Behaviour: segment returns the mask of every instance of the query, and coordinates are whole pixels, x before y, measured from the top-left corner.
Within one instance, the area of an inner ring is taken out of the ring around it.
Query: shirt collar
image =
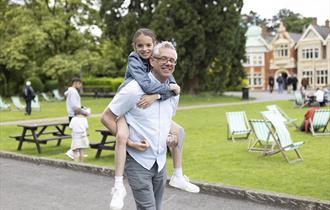
[[[151,70],[148,74],[149,78],[153,81],[158,82],[156,83],[161,83],[153,74]],[[163,83],[168,84],[169,84],[169,79],[168,79]]]

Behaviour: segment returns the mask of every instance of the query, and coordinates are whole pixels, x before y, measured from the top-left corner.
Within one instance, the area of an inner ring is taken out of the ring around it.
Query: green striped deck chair
[[[304,99],[300,91],[295,91],[294,94],[295,98],[294,103],[295,107],[302,108],[305,106]]]
[[[41,107],[39,102],[39,98],[37,94],[34,99],[34,100],[31,101],[31,108],[37,110],[37,111],[41,111]]]
[[[267,124],[271,123],[262,119],[250,119],[249,122],[251,126],[252,130],[252,133],[254,137],[250,137],[248,149],[249,152],[261,152],[272,151],[276,145],[275,141],[272,135],[271,136],[271,131],[267,125]]]
[[[275,105],[270,105],[265,107],[270,111],[273,111],[277,116],[278,114],[278,118],[282,120],[285,124],[290,125],[292,125],[296,127],[297,129],[298,127],[298,126],[295,122],[297,119],[289,117],[279,106]]]
[[[0,97],[0,110],[5,110],[10,109],[10,104],[6,104],[4,100],[3,100],[1,96]]]
[[[282,119],[278,117],[278,116],[275,112],[271,111],[263,111],[265,112],[261,112],[261,113],[265,120],[269,120],[271,124],[271,128],[267,123],[267,125],[272,132],[271,133],[277,145],[277,149],[276,147],[273,151],[263,153],[266,155],[272,155],[277,153],[281,153],[282,155],[288,163],[292,163],[294,162],[303,160],[302,156],[299,151],[298,148],[305,143],[303,141],[297,142],[293,142],[291,138],[290,134],[285,124]],[[291,161],[286,153],[286,152],[292,150],[296,153],[297,158]]]
[[[18,96],[11,96],[11,99],[13,103],[16,108],[16,109],[20,110],[24,110],[25,109],[25,105],[22,104]]]
[[[251,132],[251,130],[248,123],[246,115],[244,111],[241,111],[237,112],[228,112],[226,113],[227,123],[227,139],[230,140],[230,139],[234,142],[235,142],[235,138],[238,139],[248,139],[249,136]]]
[[[52,89],[52,92],[54,96],[55,99],[60,101],[65,99],[64,98],[64,97],[60,95],[60,93],[58,89],[54,89],[53,91]]]
[[[330,118],[330,109],[319,109],[314,112],[314,115],[312,119],[310,119],[310,131],[311,131],[313,136],[322,135],[330,135],[330,130],[327,128],[329,124]]]

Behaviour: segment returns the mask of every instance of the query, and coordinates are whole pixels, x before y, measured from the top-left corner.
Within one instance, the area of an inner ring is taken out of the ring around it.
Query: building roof
[[[292,39],[293,39],[295,43],[299,40],[302,35],[303,34],[298,33],[288,32],[288,33]]]
[[[313,26],[322,37],[324,40],[327,38],[328,34],[330,34],[330,27],[324,26],[313,25]]]

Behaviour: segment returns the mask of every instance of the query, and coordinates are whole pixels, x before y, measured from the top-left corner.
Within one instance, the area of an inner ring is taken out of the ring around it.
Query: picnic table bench
[[[102,152],[102,150],[115,150],[115,143],[116,143],[114,139],[110,140],[107,140],[109,136],[114,136],[110,131],[104,128],[105,129],[96,129],[95,131],[100,133],[102,136],[102,138],[100,142],[96,142],[90,143],[90,147],[93,149],[97,149],[96,155],[95,158],[99,158]]]
[[[60,146],[62,139],[66,139],[71,138],[71,135],[65,133],[65,130],[69,123],[67,120],[63,120],[59,121],[56,121],[32,123],[22,123],[17,125],[17,126],[22,128],[23,130],[21,134],[22,135],[13,135],[9,137],[16,139],[19,142],[17,150],[21,150],[22,148],[23,143],[26,142],[35,143],[38,152],[40,155],[41,151],[40,144],[47,144],[48,141],[57,140],[57,146]],[[50,127],[54,129],[55,127],[55,130],[45,130]]]

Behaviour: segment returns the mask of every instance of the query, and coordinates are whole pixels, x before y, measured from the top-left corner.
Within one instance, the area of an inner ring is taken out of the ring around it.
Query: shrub
[[[45,91],[50,91],[54,89],[57,89],[58,88],[58,84],[57,80],[48,80],[47,82],[46,80],[45,87]]]
[[[44,85],[41,80],[37,77],[31,77],[28,79],[27,80],[31,81],[31,84],[35,92],[43,92],[44,90]]]

